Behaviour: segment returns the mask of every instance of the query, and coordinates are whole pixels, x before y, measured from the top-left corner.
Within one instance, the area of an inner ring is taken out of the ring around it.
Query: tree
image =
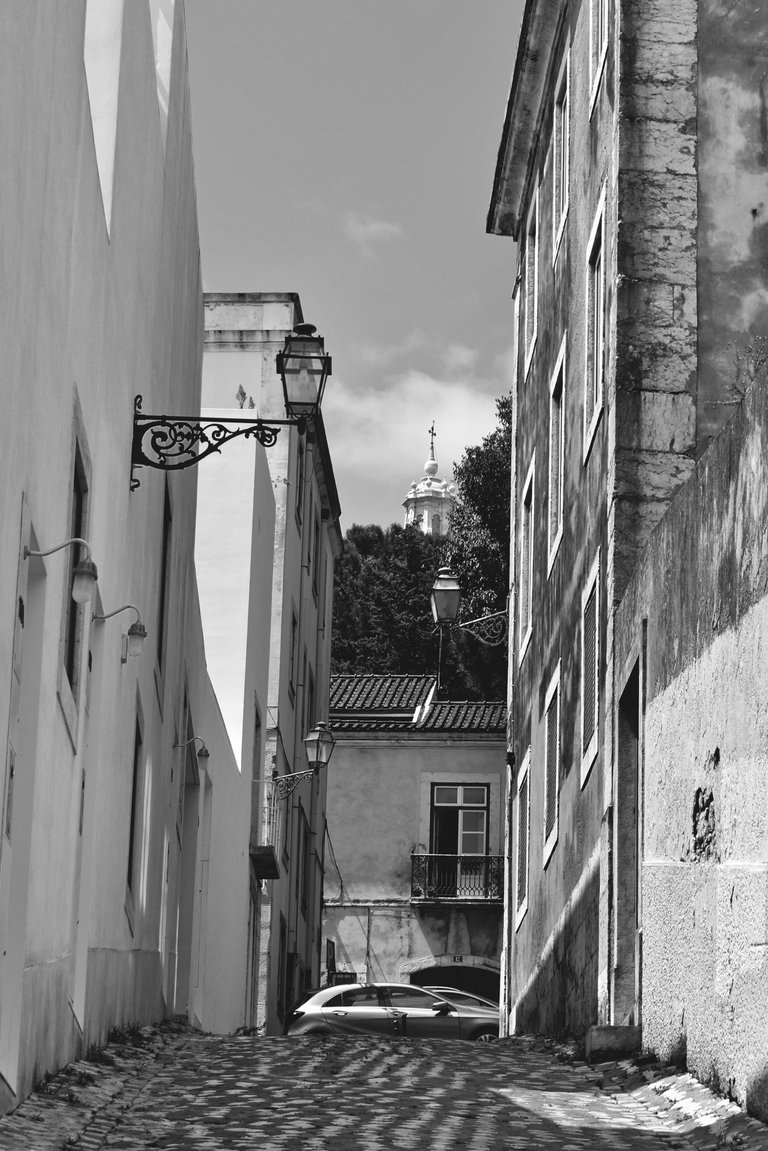
[[[436,673],[438,645],[432,622],[429,597],[434,574],[442,561],[443,538],[423,534],[417,527],[393,525],[385,530],[377,525],[353,525],[346,534],[344,549],[335,569],[332,656],[333,672],[396,674]]]
[[[511,431],[511,398],[503,397],[496,402],[500,425],[477,446],[468,448],[454,470],[460,498],[451,516],[451,534],[448,538],[426,535],[417,527],[353,525],[346,534],[344,550],[335,570],[332,668],[334,672],[394,674],[438,674],[439,639],[431,620],[430,593],[436,570],[445,563],[453,569],[463,588],[462,616],[465,620],[505,610],[509,573],[509,531]],[[456,699],[503,699],[506,695],[506,647],[489,648],[459,628],[444,632],[441,671],[442,697]]]

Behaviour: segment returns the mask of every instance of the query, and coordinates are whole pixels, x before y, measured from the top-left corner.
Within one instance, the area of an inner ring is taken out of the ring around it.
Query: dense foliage
[[[447,563],[458,576],[463,590],[462,619],[469,619],[505,609],[508,582],[510,481],[511,401],[505,397],[497,400],[498,426],[480,445],[468,448],[454,471],[460,499],[451,516],[450,539],[423,534],[418,527],[354,525],[347,531],[343,553],[335,567],[332,664],[334,673],[437,674],[440,642],[431,617],[430,591],[437,568]],[[454,699],[503,699],[506,695],[506,647],[489,648],[465,633],[453,629],[444,633],[441,669],[441,696]]]

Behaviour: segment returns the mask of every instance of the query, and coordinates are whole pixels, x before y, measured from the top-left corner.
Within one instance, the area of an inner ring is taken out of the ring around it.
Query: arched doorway
[[[424,987],[434,986],[451,987],[476,994],[498,1003],[500,994],[500,974],[498,962],[476,958],[471,956],[431,956],[426,959],[411,961],[401,966],[401,977],[413,984]]]

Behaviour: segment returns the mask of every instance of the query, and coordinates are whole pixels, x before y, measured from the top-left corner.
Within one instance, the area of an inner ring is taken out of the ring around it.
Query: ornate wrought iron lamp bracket
[[[146,466],[165,471],[184,469],[195,465],[209,455],[220,452],[222,446],[237,437],[254,438],[265,447],[272,447],[276,442],[281,426],[297,426],[302,433],[306,422],[302,419],[271,420],[267,423],[259,418],[201,420],[196,417],[150,415],[142,412],[142,396],[135,396],[131,467],[131,492],[140,486],[140,481],[135,475],[135,468]]]
[[[507,641],[507,613],[503,611],[458,624],[459,629],[467,631],[482,643],[488,646],[499,646]]]
[[[289,797],[301,782],[313,778],[317,773],[315,769],[311,769],[301,772],[279,776],[273,776],[272,781],[275,797],[279,800]]]

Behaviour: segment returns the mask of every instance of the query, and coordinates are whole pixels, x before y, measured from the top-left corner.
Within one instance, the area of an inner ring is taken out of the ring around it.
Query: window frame
[[[597,553],[582,591],[580,626],[581,633],[580,676],[581,721],[580,726],[580,745],[581,757],[580,782],[583,789],[597,756],[599,741],[600,709],[600,657],[601,653],[600,640],[600,547]],[[585,748],[586,725],[585,727],[586,639],[585,615],[593,589],[595,594],[594,657],[594,725],[589,742]]]
[[[553,107],[552,155],[553,213],[553,249],[552,264],[556,263],[567,220],[569,207],[570,154],[570,46],[564,51],[554,90]]]
[[[521,505],[522,509],[520,543],[520,577],[518,581],[519,594],[518,601],[518,623],[519,637],[518,660],[521,665],[530,642],[533,630],[533,577],[534,569],[533,556],[535,536],[534,526],[535,520],[535,448],[532,457],[521,494]],[[528,549],[528,561],[526,566],[525,559],[526,541]],[[526,617],[522,613],[525,607]]]
[[[300,535],[302,530],[304,505],[305,467],[305,449],[303,435],[297,435],[297,451],[295,463],[295,481],[296,485],[295,502],[295,516],[298,530]]]
[[[544,714],[544,740],[545,744],[544,765],[544,777],[543,866],[545,870],[558,841],[559,827],[559,796],[561,769],[561,753],[562,747],[560,725],[561,720],[560,707],[560,680],[561,664],[559,660],[556,669],[549,683],[545,697]],[[551,830],[547,833],[547,821],[552,780],[550,780],[550,749],[549,714],[554,705],[556,713],[556,730],[557,746],[555,764],[554,795],[554,818]]]
[[[531,751],[529,746],[526,752],[516,782],[515,800],[516,812],[514,825],[516,830],[514,864],[515,932],[519,930],[528,910],[530,863],[530,773]],[[525,861],[524,894],[521,900],[520,868],[521,856],[520,848],[522,827],[525,827]],[[525,784],[525,807],[523,812],[521,804],[521,793]]]
[[[547,576],[549,579],[563,536],[563,511],[565,448],[565,396],[567,332],[563,337],[549,387],[548,488],[547,521],[548,555]],[[559,465],[557,489],[558,505],[557,523],[553,534],[552,506],[553,484],[552,450],[553,442],[553,413],[556,403],[559,411],[559,423],[558,446]]]
[[[537,186],[531,201],[526,219],[526,240],[523,255],[523,306],[522,310],[524,359],[524,377],[528,376],[538,336],[538,274],[539,252],[539,187]]]
[[[607,56],[609,38],[608,33],[610,16],[609,7],[609,0],[590,0],[590,104],[589,111],[590,119],[593,114],[605,69],[605,63]]]
[[[603,186],[588,242],[585,273],[586,277],[586,288],[584,398],[583,463],[587,462],[604,405],[606,345],[606,327],[605,220],[606,192]],[[595,267],[599,256],[599,272]],[[599,331],[599,342],[595,336]]]
[[[79,562],[83,551],[82,545],[78,544],[66,549],[65,599],[63,608],[60,663],[61,667],[60,682],[68,687],[74,710],[71,716],[67,713],[68,725],[72,723],[71,737],[75,741],[77,720],[75,713],[80,703],[81,679],[81,665],[87,605],[76,603],[72,596],[75,568]],[[69,498],[69,539],[89,538],[90,503],[89,458],[77,434],[74,440],[74,450]]]

